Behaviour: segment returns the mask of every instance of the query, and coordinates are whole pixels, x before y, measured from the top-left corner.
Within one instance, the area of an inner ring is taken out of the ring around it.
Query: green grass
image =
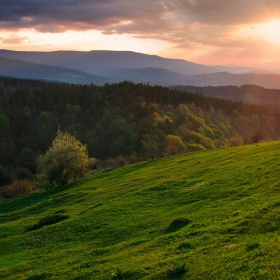
[[[0,203],[0,279],[178,279],[280,279],[280,180],[280,142],[272,142],[233,148],[218,149],[197,152],[135,164],[94,176],[83,181],[47,191],[43,190],[15,199],[5,200]]]

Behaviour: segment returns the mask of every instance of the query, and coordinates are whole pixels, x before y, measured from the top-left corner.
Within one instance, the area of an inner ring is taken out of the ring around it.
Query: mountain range
[[[94,84],[101,85],[108,83],[120,82],[125,80],[156,85],[173,86],[177,85],[204,86],[216,86],[253,84],[269,88],[275,88],[280,89],[280,75],[267,73],[252,67],[209,66],[195,63],[179,59],[172,59],[164,58],[154,55],[149,55],[127,51],[92,51],[88,52],[70,51],[40,52],[31,52],[0,50],[0,75],[14,77],[57,81],[62,82],[81,84]]]

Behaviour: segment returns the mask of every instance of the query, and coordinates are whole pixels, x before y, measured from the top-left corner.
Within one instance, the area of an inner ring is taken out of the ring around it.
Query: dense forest
[[[59,128],[63,131],[71,134],[87,146],[89,155],[102,161],[117,157],[121,155],[132,161],[167,156],[185,152],[229,146],[246,144],[263,140],[280,139],[280,116],[277,109],[205,96],[197,93],[190,93],[176,89],[125,82],[103,86],[89,85],[79,85],[9,78],[2,77],[0,83],[0,185],[8,184],[13,180],[26,177],[31,178],[36,172],[36,158],[41,154],[45,153],[54,139]]]

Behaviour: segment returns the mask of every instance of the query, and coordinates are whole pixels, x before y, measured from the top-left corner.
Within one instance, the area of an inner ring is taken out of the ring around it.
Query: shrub
[[[228,138],[226,141],[226,146],[230,146],[228,147],[235,146],[240,146],[244,145],[244,140],[239,136],[233,136],[235,137]]]
[[[97,168],[97,162],[95,158],[89,158],[88,164],[88,168],[89,170],[93,170]]]
[[[19,181],[15,181],[11,184],[7,186],[1,188],[1,194],[3,198],[13,198],[27,194],[37,189],[37,187],[35,183],[28,180],[17,180]]]
[[[129,163],[128,161],[124,156],[120,155],[115,159],[115,161],[116,165],[120,166],[124,166],[128,164]]]
[[[191,151],[196,151],[205,150],[207,149],[200,144],[191,144],[191,143],[187,145],[187,150],[193,152]]]
[[[137,152],[132,152],[130,156],[130,162],[133,163],[140,162],[142,160],[141,156],[136,153]]]
[[[179,154],[177,147],[174,145],[170,145],[168,146],[167,146],[165,150],[164,157],[172,156],[175,155]]]
[[[116,164],[116,163],[114,158],[107,158],[105,161],[105,166],[115,166]]]
[[[120,155],[116,158],[107,158],[105,161],[105,165],[108,166],[124,166],[128,164],[129,163],[127,159],[124,156]]]
[[[205,135],[201,135],[200,138],[200,143],[203,147],[207,149],[211,149],[215,148],[215,146],[214,141],[209,138],[204,136]]]
[[[258,132],[254,133],[251,137],[251,141],[254,143],[258,143],[263,140],[265,139],[265,137],[263,133],[261,132]]]

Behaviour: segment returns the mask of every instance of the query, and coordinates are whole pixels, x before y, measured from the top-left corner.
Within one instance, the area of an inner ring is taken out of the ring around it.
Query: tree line
[[[223,99],[204,96],[198,93],[194,93],[158,86],[125,82],[101,86],[92,85],[75,85],[71,84],[9,78],[1,77],[0,85],[0,185],[4,185],[15,179],[28,177],[32,178],[36,172],[36,162],[38,157],[46,152],[57,134],[58,129],[73,136],[87,146],[89,157],[98,159],[102,161],[117,157],[121,155],[132,161],[167,156],[185,152],[235,145],[241,145],[267,139],[280,139],[280,117],[278,111],[267,107],[246,104]]]

